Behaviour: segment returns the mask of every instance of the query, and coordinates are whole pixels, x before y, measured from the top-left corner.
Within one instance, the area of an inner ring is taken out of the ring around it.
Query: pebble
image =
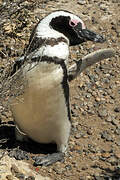
[[[107,162],[108,162],[112,165],[117,165],[118,164],[117,159],[113,156],[109,158],[108,157]]]
[[[99,161],[95,161],[95,163],[91,166],[94,168],[100,168],[100,162]]]
[[[92,129],[88,129],[87,132],[88,135],[92,135],[93,134],[93,130]]]
[[[72,170],[72,166],[71,165],[67,165],[65,166],[66,170]]]
[[[102,156],[103,158],[107,158],[111,156],[111,154],[107,152],[103,153]]]
[[[6,178],[8,180],[13,180],[13,176],[11,175],[7,175]],[[0,177],[0,179],[1,179],[1,178]]]
[[[98,110],[98,116],[102,118],[106,117],[108,114],[107,110],[105,109],[102,109]]]
[[[113,119],[112,122],[113,125],[119,126],[120,124],[120,123],[117,119]]]
[[[116,143],[119,147],[120,145],[120,141],[119,139]]]
[[[60,175],[61,173],[62,175],[65,170],[65,168],[61,168],[61,166],[55,166],[53,169],[56,173]]]
[[[114,154],[116,158],[120,159],[120,152],[115,152]]]
[[[86,0],[78,0],[78,2],[77,3],[81,5],[82,5],[86,4]]]
[[[94,175],[95,180],[103,180],[103,179],[97,171]]]
[[[100,6],[100,9],[106,12],[107,10],[107,6],[103,4]]]
[[[11,171],[13,175],[15,175],[19,173],[19,169],[18,168],[14,163],[11,168]]]
[[[110,99],[109,102],[110,104],[114,104],[114,100]]]
[[[81,169],[82,170],[87,170],[89,167],[89,165],[88,164],[84,165]]]
[[[105,132],[104,130],[101,134],[101,138],[105,139],[107,141],[113,141],[113,139],[109,133],[105,130]]]
[[[77,133],[74,137],[77,139],[81,138],[86,137],[86,134],[84,132],[81,132]]]
[[[96,17],[92,17],[92,24],[97,24],[98,23],[96,19],[94,18]],[[94,70],[99,73],[99,70],[98,69]]]
[[[120,112],[120,107],[117,107],[113,110],[118,113]]]
[[[88,144],[88,150],[93,153],[97,153],[97,151],[98,151],[94,145],[90,144]]]
[[[25,179],[26,180],[35,180],[35,177],[34,176],[30,176]]]
[[[119,3],[119,0],[112,0],[112,3]]]
[[[120,128],[116,128],[118,129],[115,129],[114,133],[118,135],[120,135]]]
[[[86,98],[90,98],[92,95],[90,93],[86,93]]]
[[[64,175],[67,177],[69,177],[73,175],[72,172],[68,171],[64,172]]]
[[[0,111],[2,111],[4,109],[3,106],[0,105]]]
[[[25,179],[25,175],[22,173],[17,173],[15,176],[20,180],[24,180]]]
[[[115,118],[116,117],[112,115],[111,117],[110,115],[106,118],[106,122],[112,122]]]
[[[23,151],[19,149],[14,149],[12,150],[7,154],[11,157],[13,157],[17,160],[23,160],[24,159],[29,160],[29,156],[28,156],[27,152]]]

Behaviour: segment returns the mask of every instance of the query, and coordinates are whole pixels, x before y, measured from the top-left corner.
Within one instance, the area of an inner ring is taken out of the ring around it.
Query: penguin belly
[[[70,132],[70,126],[71,126],[68,115],[68,108],[67,106],[63,88],[62,86],[63,76],[63,70],[61,66],[59,65],[54,65],[54,63],[52,63],[48,64],[44,62],[41,62],[32,69],[26,73],[25,78],[27,81],[27,85],[24,91],[24,94],[19,98],[23,99],[19,101],[15,99],[11,106],[11,107],[15,121],[17,125],[20,129],[22,131],[29,137],[35,141],[39,142],[40,143],[48,143],[53,142],[57,143],[58,146],[61,146],[61,144],[67,144]]]

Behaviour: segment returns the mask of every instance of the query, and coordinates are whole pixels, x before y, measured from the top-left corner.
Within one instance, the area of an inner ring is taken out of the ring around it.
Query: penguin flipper
[[[68,68],[68,80],[70,81],[74,79],[82,72],[88,67],[96,63],[101,61],[102,60],[113,57],[115,54],[115,50],[111,48],[105,48],[107,49],[102,49],[96,50],[96,51],[89,54],[85,56],[81,59],[79,60]]]
[[[16,62],[13,64],[12,70],[10,74],[10,76],[14,75],[21,67],[24,63],[24,56],[21,57],[14,61]]]

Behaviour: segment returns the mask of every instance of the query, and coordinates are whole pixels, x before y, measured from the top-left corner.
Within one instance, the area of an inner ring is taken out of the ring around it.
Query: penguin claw
[[[34,161],[34,166],[47,166],[51,165],[56,162],[58,161],[62,161],[63,163],[64,159],[64,153],[60,152],[56,153],[46,155],[48,156],[42,157],[38,156],[34,158],[35,162]]]

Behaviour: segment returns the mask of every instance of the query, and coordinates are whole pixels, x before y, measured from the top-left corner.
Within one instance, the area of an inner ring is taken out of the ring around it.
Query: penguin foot
[[[35,160],[34,165],[35,166],[47,166],[51,165],[56,162],[59,161],[65,162],[64,161],[64,153],[60,152],[56,153],[46,155],[48,156],[42,157],[38,156],[33,158]]]

